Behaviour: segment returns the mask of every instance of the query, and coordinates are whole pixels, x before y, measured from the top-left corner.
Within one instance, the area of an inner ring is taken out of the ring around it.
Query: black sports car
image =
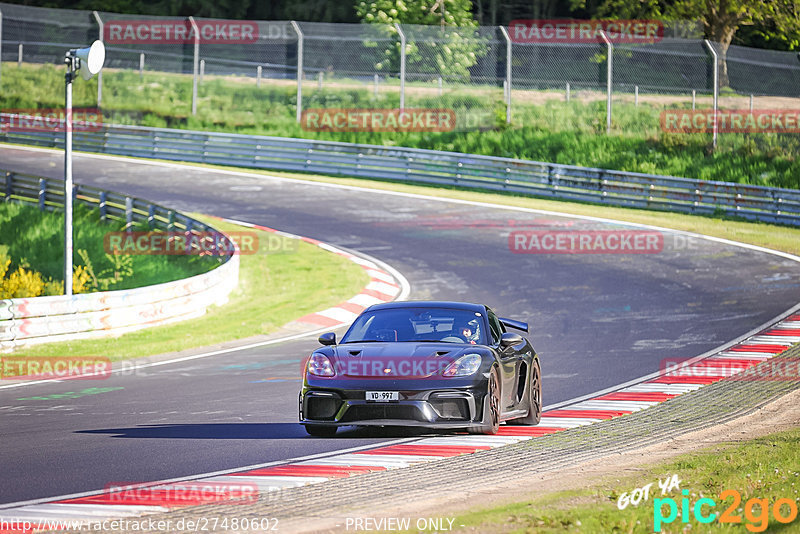
[[[505,331],[507,327],[527,332],[527,323],[497,317],[491,309],[482,305],[454,302],[408,301],[374,305],[363,311],[338,343],[334,333],[321,334],[319,341],[323,346],[312,353],[304,367],[302,391],[299,398],[300,420],[309,434],[316,436],[332,436],[339,426],[354,425],[389,426],[418,426],[443,429],[465,429],[473,433],[496,434],[501,421],[525,425],[538,425],[542,409],[540,364],[538,356],[528,341],[519,334]]]

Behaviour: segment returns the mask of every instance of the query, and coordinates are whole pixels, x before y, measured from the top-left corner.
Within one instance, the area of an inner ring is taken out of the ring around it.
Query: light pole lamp
[[[67,67],[65,78],[65,163],[64,170],[65,176],[64,197],[65,215],[64,248],[65,252],[64,259],[64,287],[65,295],[71,296],[73,292],[73,192],[72,169],[72,132],[73,128],[72,113],[72,83],[78,71],[85,80],[88,80],[102,69],[105,58],[105,49],[103,43],[97,39],[90,47],[79,49],[72,49],[67,52],[65,58],[65,63]]]

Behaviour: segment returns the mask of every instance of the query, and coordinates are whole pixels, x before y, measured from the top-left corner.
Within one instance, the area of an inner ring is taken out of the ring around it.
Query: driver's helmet
[[[471,319],[460,326],[455,332],[455,334],[465,340],[465,342],[472,344],[476,344],[480,338],[480,322],[476,319]]]

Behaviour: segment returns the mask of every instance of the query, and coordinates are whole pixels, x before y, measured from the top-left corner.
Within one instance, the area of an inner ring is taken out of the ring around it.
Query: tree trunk
[[[707,38],[720,44],[719,57],[720,65],[719,84],[720,88],[731,86],[728,73],[727,54],[731,43],[741,21],[741,17],[737,15],[729,13],[720,13],[712,7],[707,14],[705,22]]]

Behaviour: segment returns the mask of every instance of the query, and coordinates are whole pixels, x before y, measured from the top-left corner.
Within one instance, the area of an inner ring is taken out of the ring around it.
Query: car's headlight
[[[447,377],[464,376],[468,376],[473,374],[480,368],[482,361],[482,357],[478,354],[467,354],[454,361],[446,367],[442,374],[442,375]]]
[[[308,361],[307,368],[309,374],[324,377],[331,377],[336,374],[329,358],[321,354],[312,354]]]

